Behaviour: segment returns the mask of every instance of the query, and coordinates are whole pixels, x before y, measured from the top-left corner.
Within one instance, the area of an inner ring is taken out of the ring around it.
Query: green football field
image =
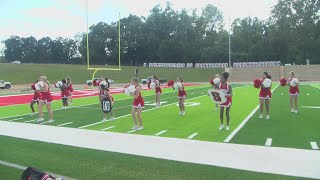
[[[162,106],[159,110],[154,108],[154,91],[142,91],[146,104],[142,114],[144,130],[140,131],[129,132],[133,124],[130,114],[131,110],[132,98],[122,94],[114,95],[115,100],[114,111],[116,119],[113,121],[101,122],[102,118],[101,108],[97,101],[99,97],[90,97],[75,99],[72,108],[61,110],[61,101],[53,102],[55,122],[44,125],[88,129],[93,130],[137,134],[148,135],[152,136],[161,132],[162,137],[186,139],[192,135],[192,139],[196,140],[222,142],[246,119],[249,120],[232,139],[230,143],[259,145],[264,146],[268,137],[272,139],[272,146],[294,148],[311,149],[310,141],[320,144],[320,122],[316,119],[320,116],[319,101],[320,93],[319,84],[300,85],[301,94],[299,98],[299,114],[290,113],[288,88],[274,85],[274,90],[271,105],[270,120],[258,119],[259,112],[254,113],[252,117],[247,117],[258,106],[258,90],[249,85],[233,85],[234,90],[233,103],[231,110],[231,116],[230,131],[223,130],[219,131],[219,111],[215,111],[215,105],[207,95],[208,85],[187,87],[186,116],[178,115],[179,111],[177,104],[177,92],[166,88],[161,96]],[[193,164],[128,155],[46,143],[1,136],[0,141],[3,146],[0,151],[0,160],[27,166],[35,166],[59,174],[80,179],[104,179],[106,176],[111,179],[209,179],[213,177],[220,179],[295,179],[292,177],[250,172],[218,167]],[[0,117],[2,121],[10,121],[28,123],[35,123],[36,118],[29,115],[30,111],[28,105],[0,106]],[[0,173],[1,179],[16,179],[22,171],[0,165]]]

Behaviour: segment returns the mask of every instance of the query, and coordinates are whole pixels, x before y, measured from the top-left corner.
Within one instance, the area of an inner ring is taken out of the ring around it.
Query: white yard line
[[[172,138],[166,138],[155,136],[136,135],[132,134],[118,133],[71,128],[51,126],[40,126],[36,124],[18,123],[14,122],[0,121],[0,135],[51,143],[92,149],[129,154],[133,155],[157,158],[183,162],[209,165],[250,171],[311,178],[320,178],[319,164],[320,160],[320,151],[274,147],[259,146],[209,142],[193,140]],[[27,129],[32,129],[32,131],[24,131]]]
[[[272,144],[272,138],[267,138],[265,145],[266,146],[271,146]]]
[[[140,130],[136,129],[131,129],[133,130],[129,130],[127,133],[129,134]]]
[[[17,119],[12,119],[8,121],[10,122],[20,120],[25,119],[23,118],[15,118]]]
[[[46,122],[38,123],[41,125],[53,123],[54,122],[44,121]]]
[[[320,106],[301,106],[299,107],[303,108],[316,109],[320,109]]]
[[[57,125],[59,127],[63,126],[74,123],[72,122],[69,122],[65,123]]]
[[[79,127],[77,127],[81,129],[84,128],[89,127],[97,124],[104,123],[100,121],[98,122],[97,122],[90,124]],[[131,116],[131,114],[127,114],[127,115],[120,116],[113,119],[115,120],[126,117]],[[172,105],[177,104],[177,102],[173,102],[175,103],[171,103],[166,105],[161,106],[161,108]],[[146,112],[157,109],[158,108],[149,108],[151,109],[143,110],[142,113],[145,112]],[[202,95],[192,98],[186,100],[186,101],[198,98],[205,96],[206,95]]]
[[[317,144],[317,142],[310,142],[312,149],[316,150],[320,149],[319,148]]]
[[[37,121],[37,119],[32,120],[24,121],[26,123]]]
[[[191,134],[191,135],[186,138],[188,139],[193,139],[196,135],[197,137],[198,133],[195,133]]]
[[[254,109],[253,110],[239,125],[224,141],[226,143],[230,142],[231,140],[240,130],[249,120],[257,111],[259,109],[259,105]],[[276,88],[277,90],[277,86],[278,88],[280,84],[279,84],[272,90],[272,94]]]
[[[159,136],[167,132],[169,130],[164,130],[159,132],[153,135],[158,136]]]
[[[4,161],[0,160],[0,165],[1,165],[5,166],[10,167],[21,170],[26,170],[28,167],[17,164],[11,163]],[[73,178],[69,178],[71,177],[64,176],[57,174],[49,172],[45,172],[48,174],[55,177],[55,178],[60,177],[64,179],[65,180],[76,180]]]
[[[101,129],[102,131],[111,129],[117,126],[111,126],[103,129]]]

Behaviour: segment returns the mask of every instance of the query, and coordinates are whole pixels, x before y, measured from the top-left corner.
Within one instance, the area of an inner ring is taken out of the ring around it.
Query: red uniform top
[[[294,78],[289,78],[289,83],[290,87],[289,91],[290,95],[299,95],[299,86],[297,85],[293,87],[292,85],[291,87],[291,82],[293,79]]]
[[[187,96],[186,92],[184,88],[183,82],[181,82],[182,86],[182,90],[179,89],[178,92],[178,97],[181,98],[185,98]]]
[[[44,92],[46,91],[42,91],[40,92],[41,96],[41,101],[43,101],[49,103],[53,101],[53,99],[50,92],[50,88],[48,86],[48,91]]]
[[[261,86],[259,96],[260,99],[271,99],[272,95],[271,91],[271,87],[266,88],[266,87],[263,86],[263,83],[261,83]]]
[[[40,92],[36,90],[35,85],[35,83],[31,85],[31,87],[34,91],[34,95],[33,96],[32,101],[39,101],[40,100],[40,96],[41,96]]]
[[[158,80],[155,80],[156,88],[155,90],[156,94],[161,94],[162,92],[162,88],[161,90],[160,84]],[[158,86],[160,87],[157,87]]]
[[[141,90],[138,96],[139,97],[134,98],[133,107],[138,108],[143,108],[144,106],[144,100],[141,94]],[[136,88],[139,86],[134,87]]]
[[[228,94],[230,94],[229,84],[227,83],[224,84],[220,83],[219,86],[219,90],[223,92],[227,95]],[[227,97],[227,99],[225,103],[219,105],[222,107],[230,107],[232,103],[232,97]]]
[[[69,88],[67,84],[63,84],[61,88],[61,97],[63,98],[67,98],[71,95],[70,94]]]

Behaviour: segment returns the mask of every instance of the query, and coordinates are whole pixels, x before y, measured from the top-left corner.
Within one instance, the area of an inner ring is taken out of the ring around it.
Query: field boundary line
[[[319,148],[317,144],[317,142],[310,142],[311,146],[313,150],[319,150]]]
[[[65,123],[57,125],[57,127],[60,127],[66,125],[74,123],[72,122],[69,122]]]
[[[191,135],[186,138],[188,139],[193,139],[196,135],[197,137],[198,133],[195,133],[191,134]]]
[[[233,132],[232,130],[232,132],[224,141],[225,143],[229,143],[234,136],[240,131],[253,115],[257,112],[259,108],[259,103],[246,118],[240,123],[236,129],[235,128]],[[272,93],[278,88],[280,84],[278,84],[272,91]]]
[[[1,165],[17,169],[22,170],[26,170],[28,167],[17,164],[12,163],[0,160],[0,165]],[[64,179],[62,180],[76,180],[76,179],[69,177],[61,175],[58,174],[45,171],[47,173],[50,175],[54,176],[55,178],[60,177]]]
[[[117,127],[115,126],[111,126],[106,128],[101,129],[102,131],[111,129]]]
[[[12,119],[8,121],[10,122],[20,120],[25,119],[23,118],[15,118],[17,119]]]
[[[271,146],[272,144],[272,138],[267,138],[265,145],[266,146]]]
[[[159,132],[153,135],[158,136],[159,136],[167,132],[169,130],[163,130]]]

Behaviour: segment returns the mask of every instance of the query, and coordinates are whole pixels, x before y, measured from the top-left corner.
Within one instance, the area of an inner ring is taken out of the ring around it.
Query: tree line
[[[189,11],[185,10],[178,11],[174,10],[171,4],[167,3],[165,7],[158,5],[151,10],[148,17],[140,17],[132,15],[121,19],[121,64],[126,65],[141,65],[145,62],[188,63],[202,62],[207,63],[215,63],[228,62],[229,34],[225,27],[226,22],[220,10],[212,5],[208,5],[200,11],[194,9]],[[232,22],[231,31],[231,49],[233,62],[267,61],[278,60],[285,63],[305,64],[307,58],[314,64],[320,64],[320,0],[280,0],[272,9],[270,17],[266,20],[249,17],[242,19],[236,19]],[[44,37],[38,40],[33,37],[25,37],[13,36],[4,41],[5,45],[4,55],[7,61],[20,61],[24,63],[56,63],[85,64],[87,55],[87,41],[86,33],[79,33],[73,38],[56,38]],[[106,64],[110,65],[118,63],[118,22],[100,22],[89,27],[89,35],[90,63],[95,64]]]

